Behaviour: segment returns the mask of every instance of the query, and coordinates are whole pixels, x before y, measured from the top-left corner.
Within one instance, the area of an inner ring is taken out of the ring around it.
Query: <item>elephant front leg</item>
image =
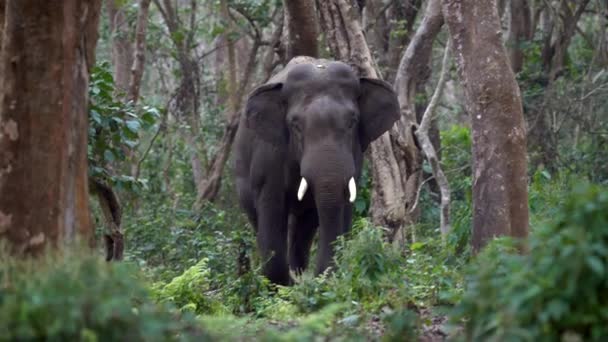
[[[289,268],[299,274],[304,271],[308,265],[311,245],[318,225],[318,218],[315,210],[307,210],[304,214],[296,216],[292,216],[290,223],[289,236]]]
[[[288,285],[290,281],[287,259],[287,214],[284,202],[283,194],[268,188],[262,190],[258,197],[257,208],[257,218],[258,222],[257,239],[257,243],[263,265],[262,270],[264,275],[273,283],[283,285]]]

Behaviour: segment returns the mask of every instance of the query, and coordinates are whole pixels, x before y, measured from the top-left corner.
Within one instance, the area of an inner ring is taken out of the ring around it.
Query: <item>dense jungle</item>
[[[89,0],[0,0],[0,341],[608,341],[608,1],[602,0]]]

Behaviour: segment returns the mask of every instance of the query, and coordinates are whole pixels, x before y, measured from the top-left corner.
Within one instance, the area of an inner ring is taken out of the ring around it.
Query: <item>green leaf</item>
[[[599,276],[603,276],[604,274],[605,268],[604,270],[604,265],[601,260],[597,257],[592,255],[586,258],[586,262],[589,267]]]
[[[141,129],[141,125],[139,121],[137,120],[128,120],[127,122],[126,120],[126,125],[131,132],[136,133]]]
[[[415,242],[411,244],[410,249],[413,251],[419,250],[425,246],[425,243],[423,242]]]
[[[90,116],[97,124],[101,124],[101,116],[97,110],[92,109],[90,112]]]
[[[105,150],[104,155],[104,159],[109,162],[113,162],[115,160],[115,156],[113,152],[110,150]]]

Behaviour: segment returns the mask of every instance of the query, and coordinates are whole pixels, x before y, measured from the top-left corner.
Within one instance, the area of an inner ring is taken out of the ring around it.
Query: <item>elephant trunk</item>
[[[344,213],[346,202],[346,197],[343,185],[332,184],[331,186],[320,185],[315,188],[315,200],[318,213],[319,223],[319,252],[316,270],[316,274],[324,272],[329,266],[333,265],[334,249],[333,244],[339,235],[343,233],[344,229]]]
[[[345,232],[345,225],[351,222],[345,222],[346,210],[350,210],[350,204],[356,197],[356,187],[354,177],[354,162],[351,154],[322,151],[312,154],[323,161],[314,163],[315,169],[305,167],[312,164],[303,164],[302,173],[304,181],[300,182],[298,194],[299,199],[307,191],[312,191],[319,218],[319,252],[316,273],[323,273],[333,262],[334,251],[333,244],[338,236]]]

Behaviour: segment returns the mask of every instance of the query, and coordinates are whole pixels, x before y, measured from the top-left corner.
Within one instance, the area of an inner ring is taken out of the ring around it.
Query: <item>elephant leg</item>
[[[248,181],[243,179],[238,178],[236,184],[237,182],[238,196],[240,205],[254,229],[257,233],[257,215],[254,203],[254,198]]]
[[[304,214],[292,217],[290,224],[289,235],[289,261],[290,269],[295,271],[298,274],[304,271],[308,265],[311,245],[318,225],[318,218],[315,210],[307,210]]]
[[[284,204],[284,195],[268,186],[263,189],[258,196],[257,207],[257,243],[263,263],[263,274],[273,283],[284,285],[288,285],[290,281],[287,259],[287,213]]]

